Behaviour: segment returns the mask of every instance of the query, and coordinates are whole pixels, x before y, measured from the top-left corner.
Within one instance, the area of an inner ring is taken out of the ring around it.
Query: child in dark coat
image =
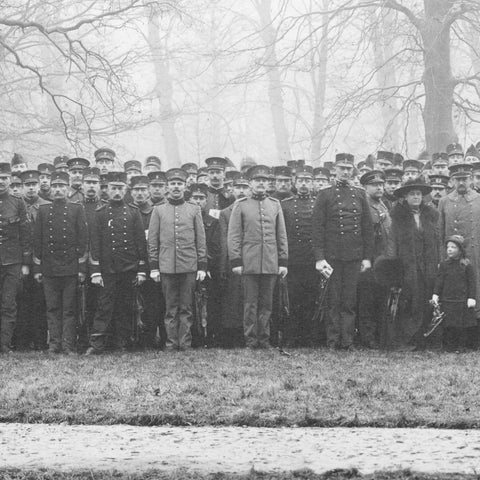
[[[448,350],[465,348],[467,328],[471,327],[476,325],[475,309],[476,303],[476,290],[475,273],[472,265],[465,255],[464,237],[458,235],[453,235],[447,239],[446,244],[447,259],[441,262],[436,279],[432,299],[432,303],[441,303],[441,310],[446,314],[443,323],[443,344]]]

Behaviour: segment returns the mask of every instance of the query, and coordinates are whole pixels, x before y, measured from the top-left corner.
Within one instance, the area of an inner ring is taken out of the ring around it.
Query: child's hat
[[[453,235],[449,237],[448,237],[446,241],[446,244],[448,244],[448,242],[452,242],[456,244],[463,253],[465,253],[465,241],[463,236],[459,235]]]

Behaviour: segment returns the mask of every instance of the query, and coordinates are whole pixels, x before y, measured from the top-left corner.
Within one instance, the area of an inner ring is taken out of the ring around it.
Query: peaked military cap
[[[11,167],[10,163],[4,162],[0,162],[0,175],[11,175]]]
[[[23,182],[24,183],[31,182],[31,183],[35,182],[39,182],[39,178],[40,174],[37,170],[27,170],[23,172],[22,172],[20,176]]]
[[[82,175],[83,173],[83,180],[87,180],[87,179],[100,181],[100,170],[96,167],[88,167],[83,170]]]
[[[393,152],[387,151],[378,151],[377,154],[377,161],[380,160],[385,160],[390,162],[393,163],[393,160],[394,156]]]
[[[68,168],[71,169],[82,169],[86,168],[90,166],[90,162],[87,159],[79,157],[75,157],[77,158],[72,158],[67,161]]]
[[[418,159],[419,160],[423,162],[426,162],[431,160],[431,157],[428,151],[423,151],[419,154]]]
[[[233,180],[233,186],[237,186],[244,185],[248,186],[249,184],[248,178],[245,175],[241,174],[239,176]]]
[[[208,175],[207,171],[207,167],[200,167],[197,172],[197,179],[202,176],[206,176]]]
[[[97,149],[94,153],[95,161],[97,162],[102,159],[108,160],[112,162],[114,162],[116,154],[115,153],[112,149],[104,147]]]
[[[150,183],[149,178],[148,176],[144,175],[136,175],[138,176],[133,176],[130,181],[130,186],[132,189],[139,186],[148,187]]]
[[[208,193],[208,186],[205,184],[199,183],[201,184],[195,183],[197,184],[192,184],[189,188],[189,190],[192,196],[197,195],[201,195],[206,197]]]
[[[21,172],[14,172],[16,173],[12,173],[10,180],[10,185],[23,185],[23,181],[21,176]]]
[[[21,154],[15,153],[14,153],[12,158],[11,161],[11,166],[13,166],[27,163],[23,156]]]
[[[172,168],[166,171],[166,176],[167,182],[170,181],[175,180],[179,180],[183,182],[186,182],[188,175],[183,169],[179,168]]]
[[[68,185],[69,183],[69,173],[60,171],[56,171],[52,173],[51,180],[51,184],[59,183]]]
[[[68,157],[66,156],[58,156],[54,158],[54,162],[53,164],[55,169],[67,168],[69,166],[67,165]]]
[[[335,159],[335,165],[339,165],[342,164],[352,166],[354,165],[354,157],[352,154],[346,153],[337,153]]]
[[[458,163],[460,164],[451,165],[449,168],[450,176],[451,178],[458,177],[467,177],[471,175],[473,170],[473,169],[471,164],[462,163]]]
[[[225,170],[225,169],[227,165],[227,161],[222,157],[210,157],[205,160],[205,162],[207,166],[207,170],[212,169],[220,169]]]
[[[313,169],[313,174],[315,178],[324,178],[328,180],[330,179],[331,174],[329,169],[325,167],[317,167]]]
[[[47,163],[43,163],[38,165],[37,170],[40,173],[38,174],[47,175],[51,175],[55,170],[55,168],[53,164]]]
[[[331,172],[334,166],[334,162],[330,161],[325,161],[324,164],[324,168],[326,168]]]
[[[117,171],[111,171],[113,172],[108,172],[106,175],[106,179],[108,184],[126,184],[127,182],[127,177],[125,172]]]
[[[478,151],[473,144],[467,149],[467,150],[465,153],[465,158],[470,157],[474,157],[478,160],[476,161],[480,161],[480,155]]]
[[[365,172],[373,170],[371,169],[373,168],[368,165],[367,165],[366,161],[360,161],[357,166],[356,168],[357,168],[359,172]]]
[[[458,154],[463,155],[463,150],[462,146],[458,143],[455,142],[446,146],[446,151],[448,155],[449,156]]]
[[[309,165],[305,165],[297,167],[296,174],[297,177],[306,177],[313,178],[313,168]]]
[[[395,166],[402,167],[404,160],[404,158],[402,154],[398,153],[394,153],[393,160],[393,166]]]
[[[198,171],[198,165],[195,163],[186,163],[181,166],[181,168],[184,170],[190,175],[196,174]]]
[[[241,162],[240,163],[240,169],[241,171],[245,171],[252,166],[256,165],[256,161],[251,157],[247,157],[249,156],[242,158]]]
[[[448,154],[445,152],[437,152],[432,155],[432,165],[443,164],[448,164]]]
[[[396,181],[401,182],[403,177],[403,170],[399,168],[391,167],[393,168],[386,168],[384,172],[386,181]]]
[[[417,170],[421,172],[424,166],[424,165],[421,161],[413,159],[408,159],[403,162],[403,171],[405,171],[408,169],[412,169]]]
[[[292,167],[286,166],[274,166],[272,170],[273,173],[276,178],[283,178],[290,179],[292,175]],[[294,168],[296,168],[297,167],[293,167]]]
[[[159,167],[159,171],[161,168],[161,160],[156,156],[148,156],[145,161],[145,166],[155,166]]]
[[[361,176],[360,181],[361,185],[375,184],[380,183],[384,183],[385,181],[385,177],[384,173],[380,170],[374,170],[367,172]]]
[[[107,186],[108,184],[107,178],[107,174],[100,174],[100,186],[103,187]]]
[[[249,168],[247,172],[247,176],[249,179],[262,178],[267,178],[267,180],[272,173],[271,170],[268,166],[262,165],[257,165]]]
[[[430,175],[429,178],[430,184],[432,187],[439,186],[447,188],[449,181],[449,177],[444,175]]]
[[[225,183],[230,183],[234,181],[237,178],[241,176],[241,172],[234,170],[229,170],[231,171],[227,171],[225,175]]]
[[[140,161],[136,160],[129,160],[124,163],[124,171],[126,172],[130,170],[135,170],[141,172],[142,170],[142,166]]]
[[[148,173],[148,180],[149,178],[151,184],[156,183],[166,183],[167,179],[165,173],[166,172],[158,171],[153,171]]]

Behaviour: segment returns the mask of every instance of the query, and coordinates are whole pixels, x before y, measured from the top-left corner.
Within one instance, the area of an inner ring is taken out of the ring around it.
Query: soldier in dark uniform
[[[48,348],[47,339],[48,329],[47,324],[45,299],[43,286],[34,280],[33,269],[29,274],[23,278],[21,291],[18,296],[18,308],[17,323],[15,329],[15,345],[16,349],[23,349],[32,348],[36,350],[45,350]],[[24,199],[27,211],[27,215],[33,235],[33,228],[36,222],[40,205],[52,203],[39,197],[40,184],[39,186],[39,172],[34,170],[28,170],[22,173],[22,177],[24,184]]]
[[[313,229],[312,237],[316,269],[324,274],[333,269],[328,288],[328,304],[329,312],[326,330],[328,348],[352,349],[355,329],[355,318],[356,296],[359,272],[371,269],[371,259],[373,254],[374,236],[371,216],[365,193],[362,189],[350,186],[350,181],[354,167],[352,154],[340,153],[336,155],[335,171],[336,177],[334,185],[319,192],[312,215]]]
[[[196,281],[203,281],[206,275],[207,261],[205,233],[202,220],[200,207],[184,200],[184,193],[186,185],[187,174],[183,169],[174,168],[166,172],[168,192],[168,198],[166,202],[155,207],[150,222],[148,235],[150,270],[150,277],[157,283],[161,281],[166,303],[165,326],[167,335],[166,350],[176,349],[181,350],[190,349],[192,340],[191,331],[193,320],[193,298]]]
[[[233,207],[228,229],[228,252],[233,274],[242,275],[244,300],[244,333],[247,348],[269,348],[270,326],[270,319],[272,308],[273,291],[278,275],[285,277],[288,271],[288,244],[283,213],[279,201],[267,196],[266,189],[268,180],[269,168],[259,164],[248,171],[252,193],[251,197],[238,200]]]
[[[190,186],[191,197],[191,201],[199,206],[202,212],[202,219],[205,231],[207,252],[207,276],[206,280],[208,293],[207,312],[208,325],[207,330],[208,337],[207,341],[209,346],[220,346],[222,335],[221,326],[222,304],[222,300],[225,287],[225,281],[221,278],[219,265],[220,261],[220,236],[219,223],[217,219],[209,215],[206,211],[206,206],[208,187],[203,184],[194,184]]]
[[[360,273],[358,287],[358,322],[361,346],[368,348],[378,348],[381,334],[381,325],[387,293],[386,287],[375,280],[372,269]],[[388,239],[391,233],[391,220],[387,208],[382,200],[384,192],[385,173],[380,170],[374,170],[363,175],[360,179],[360,183],[364,187],[373,223],[374,239],[373,261],[380,256],[387,254]]]
[[[148,156],[145,161],[145,162],[143,170],[144,174],[147,175],[151,172],[156,171],[160,171],[162,170],[162,166],[161,161],[158,156]]]
[[[228,254],[228,227],[234,203],[220,212],[219,220],[220,238],[220,258],[219,265],[220,277],[226,284],[222,305],[222,345],[229,347],[244,346],[243,325],[243,300],[241,276],[235,275],[231,272]],[[242,174],[233,180],[233,195],[236,200],[250,196],[251,193],[248,179]]]
[[[136,176],[142,176],[142,168],[141,163],[137,160],[130,160],[124,163],[124,170],[126,174],[127,178],[127,191],[123,200],[127,203],[133,203],[133,199],[131,193],[131,179]]]
[[[284,326],[285,344],[289,346],[308,346],[313,344],[313,326],[311,322],[315,306],[317,274],[313,260],[312,237],[312,214],[315,200],[312,195],[313,187],[313,171],[310,166],[297,167],[295,185],[298,194],[285,199],[281,203],[285,220],[288,242],[288,283],[290,307],[290,323]]]
[[[165,303],[160,285],[148,277],[150,272],[147,264],[147,279],[140,289],[145,301],[145,310],[143,318],[145,327],[140,339],[140,345],[145,348],[164,348],[166,340],[166,334],[163,320],[165,313]],[[131,189],[133,200],[133,204],[138,207],[142,218],[143,227],[147,239],[149,225],[151,216],[154,206],[149,199],[149,188],[150,182],[147,176],[142,175],[131,178]],[[151,172],[151,176],[155,179],[155,172]],[[160,338],[157,341],[157,330]]]
[[[431,167],[432,175],[438,175],[449,176],[448,163],[449,165],[448,159],[448,155],[444,152],[433,153],[432,158]]]
[[[292,196],[292,169],[287,166],[274,166],[273,169],[273,173],[275,176],[275,181],[276,191],[270,196],[280,201]]]
[[[21,177],[21,172],[17,172],[19,173],[12,173],[10,182],[9,191],[12,196],[19,198],[23,198],[24,192],[24,188],[23,181]]]
[[[166,201],[166,176],[164,172],[158,171],[153,171],[148,173],[149,185],[150,201],[153,206],[160,205]]]
[[[47,316],[49,335],[49,353],[55,353],[63,352],[67,354],[76,353],[77,319],[77,283],[85,280],[88,235],[84,209],[82,205],[66,201],[69,182],[69,175],[63,172],[54,172],[51,179],[51,183],[54,200],[39,207],[38,216],[34,226],[34,277],[36,281],[43,284],[47,308]]]
[[[220,210],[221,210],[233,203],[233,198],[228,198],[225,194],[224,187],[225,169],[228,162],[223,158],[217,157],[206,158],[205,162],[207,165],[207,171],[209,183],[206,208],[206,212],[214,218],[218,219]]]
[[[434,207],[438,208],[439,202],[442,198],[446,196],[448,192],[449,176],[439,175],[430,175],[429,178],[430,184],[432,188],[431,196],[432,204]]]
[[[397,189],[401,186],[403,174],[403,170],[399,168],[393,167],[385,170],[384,172],[385,176],[384,193],[382,200],[386,207],[390,211],[393,206],[398,200],[394,193],[396,189]]]
[[[323,167],[317,167],[313,169],[313,187],[312,194],[315,196],[322,189],[327,187],[331,185],[330,182],[330,171]]]
[[[70,158],[67,163],[69,168],[70,188],[67,194],[67,201],[74,203],[79,203],[83,204],[84,200],[84,195],[82,190],[83,176],[83,170],[90,165],[89,161],[83,158]]]
[[[111,149],[103,147],[104,148],[97,149],[94,153],[95,161],[95,165],[99,170],[101,175],[105,175],[109,173],[113,168],[116,156],[115,152]]]
[[[109,203],[97,209],[91,235],[91,246],[90,259],[92,284],[99,286],[98,304],[93,324],[93,332],[90,339],[90,347],[85,354],[101,353],[105,348],[106,333],[111,323],[113,328],[113,346],[123,351],[131,345],[132,311],[134,286],[143,284],[146,279],[146,247],[145,232],[139,210],[133,205],[124,203],[126,188],[126,175],[122,172],[108,172],[108,181]]]
[[[67,166],[68,157],[66,156],[58,156],[54,158],[54,163],[53,163],[55,171],[68,173],[68,164]]]
[[[43,163],[38,165],[37,169],[39,173],[39,190],[38,195],[43,199],[48,201],[52,201],[53,199],[51,191],[51,176],[55,169],[54,165],[47,163]]]

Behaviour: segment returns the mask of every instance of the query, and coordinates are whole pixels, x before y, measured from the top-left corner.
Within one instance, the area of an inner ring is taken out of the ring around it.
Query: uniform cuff
[[[243,266],[243,264],[242,259],[232,259],[230,262],[231,267],[232,269],[234,268]]]
[[[280,259],[278,262],[278,266],[281,267],[288,267],[288,259]]]
[[[206,273],[207,269],[207,262],[198,262],[197,270],[205,271]]]

